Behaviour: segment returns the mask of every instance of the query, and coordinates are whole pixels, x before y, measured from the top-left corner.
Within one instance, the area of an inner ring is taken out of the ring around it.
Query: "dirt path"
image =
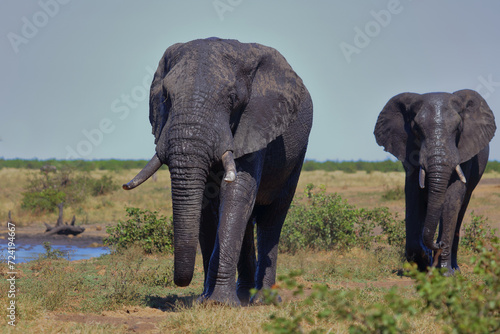
[[[165,302],[166,308],[161,309],[146,307],[129,306],[115,311],[105,311],[100,314],[67,313],[53,312],[48,315],[48,318],[62,323],[77,323],[90,325],[93,324],[104,324],[112,326],[118,330],[121,328],[124,332],[137,333],[161,333],[159,324],[167,319],[167,314],[175,311],[174,307],[175,301]],[[344,288],[361,289],[369,287],[388,289],[395,286],[400,287],[412,286],[414,283],[409,277],[363,283],[351,282],[338,283],[330,286],[330,288]],[[304,287],[304,294],[296,298],[291,291],[279,291],[284,303],[305,298],[312,293],[312,287]],[[182,300],[187,306],[195,302],[195,297],[190,297],[189,300]]]

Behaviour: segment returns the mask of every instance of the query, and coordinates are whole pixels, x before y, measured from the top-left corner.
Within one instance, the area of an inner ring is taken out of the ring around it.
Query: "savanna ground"
[[[172,283],[172,256],[161,254],[144,255],[140,249],[132,247],[124,252],[81,261],[45,258],[16,266],[16,327],[7,326],[8,284],[2,279],[0,301],[4,333],[126,333],[130,332],[157,333],[263,333],[265,324],[273,323],[284,328],[297,321],[304,332],[316,330],[333,333],[347,333],[354,320],[360,322],[355,316],[340,318],[326,314],[308,320],[308,315],[323,312],[325,299],[305,299],[315,291],[314,284],[322,284],[331,290],[346,293],[347,303],[343,307],[356,313],[358,309],[368,310],[374,304],[390,307],[391,300],[386,297],[389,291],[417,304],[419,297],[415,290],[413,279],[403,274],[403,261],[383,245],[368,250],[357,247],[342,251],[300,251],[294,254],[280,254],[278,260],[278,275],[301,272],[293,281],[303,286],[304,294],[294,295],[284,282],[278,283],[277,289],[283,299],[283,303],[237,308],[195,303],[202,290],[203,270],[200,256],[198,255],[193,283],[188,288],[177,288]],[[70,238],[57,236],[48,241],[90,245],[106,236],[106,227],[125,219],[125,207],[136,207],[156,211],[165,216],[171,216],[170,187],[168,170],[159,170],[156,181],[149,180],[136,190],[126,192],[119,189],[109,194],[90,198],[74,207],[65,207],[65,221],[76,215],[76,224],[85,226],[86,230],[80,237]],[[308,184],[324,185],[326,194],[337,193],[351,205],[360,208],[386,207],[402,219],[404,215],[404,174],[400,172],[359,172],[355,173],[313,171],[302,173],[296,195],[303,195]],[[4,168],[0,170],[0,235],[5,239],[7,215],[11,210],[16,226],[16,241],[43,240],[44,222],[55,224],[57,213],[35,214],[20,208],[22,195],[30,174],[39,172],[22,169]],[[470,211],[484,216],[491,227],[500,229],[500,174],[493,172],[484,175],[472,198],[464,224],[471,221]],[[441,333],[450,330],[450,326],[437,319],[433,310],[427,310],[404,318],[408,323],[407,331],[415,333]],[[459,255],[463,276],[475,278],[472,264],[468,264],[473,254],[462,250]],[[127,182],[139,170],[125,170],[113,173],[113,179],[118,183]],[[0,274],[7,279],[7,263],[1,262]],[[110,173],[105,171],[92,171],[91,175],[100,176]],[[289,319],[280,325],[275,319]]]

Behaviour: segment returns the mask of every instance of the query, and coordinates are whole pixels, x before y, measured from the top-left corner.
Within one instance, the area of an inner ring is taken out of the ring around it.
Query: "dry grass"
[[[170,177],[168,170],[160,170],[157,174],[157,181],[147,180],[140,188],[129,191],[119,189],[107,195],[90,198],[76,207],[66,207],[64,213],[66,222],[70,220],[73,215],[77,216],[77,224],[89,226],[103,226],[112,225],[125,218],[124,207],[137,207],[150,210],[156,210],[167,216],[171,215]],[[311,183],[318,187],[322,184],[326,189],[327,193],[338,193],[351,204],[359,207],[372,208],[384,206],[404,218],[404,198],[386,201],[381,198],[387,191],[399,188],[404,188],[404,172],[391,172],[387,173],[377,172],[367,173],[363,171],[354,173],[315,171],[302,173],[299,182],[296,195],[303,195],[306,185]],[[57,213],[42,215],[34,215],[20,207],[23,192],[30,173],[38,173],[34,171],[19,169],[5,168],[0,170],[0,221],[6,221],[9,209],[19,226],[36,226],[43,227],[42,222],[54,223],[57,218]],[[465,220],[470,221],[470,212],[488,217],[491,226],[500,229],[500,173],[493,172],[484,175],[481,182],[473,194]],[[120,185],[129,181],[139,170],[113,172],[113,180]],[[97,178],[110,173],[106,171],[93,171],[90,175]]]
[[[355,291],[356,299],[352,302],[362,307],[368,307],[374,303],[383,303],[388,287],[397,286],[400,294],[411,301],[419,299],[410,279],[398,276],[395,272],[380,276],[375,269],[387,265],[374,261],[372,252],[358,249],[345,253],[323,252],[317,253],[305,252],[294,255],[281,254],[279,259],[278,274],[282,275],[297,270],[305,270],[304,274],[297,278],[297,282],[304,286],[304,295],[294,296],[285,289],[279,289],[283,302],[279,305],[255,306],[240,308],[232,308],[219,305],[194,303],[196,296],[201,293],[203,277],[201,257],[197,257],[194,281],[189,288],[163,287],[143,287],[144,283],[129,280],[123,290],[138,292],[138,297],[133,297],[122,305],[108,300],[111,286],[120,285],[123,277],[112,273],[128,270],[134,272],[134,268],[141,259],[138,253],[134,252],[85,261],[67,262],[59,260],[17,266],[25,273],[18,281],[21,288],[26,284],[23,280],[39,280],[38,284],[29,291],[20,291],[18,303],[21,312],[16,328],[4,328],[4,333],[124,333],[128,332],[151,333],[264,333],[264,325],[269,323],[271,315],[292,319],[302,312],[314,315],[325,308],[322,300],[315,300],[311,303],[303,303],[304,298],[310,295],[315,284],[327,283],[331,289],[346,289]],[[322,319],[313,317],[311,323],[301,322],[303,332],[321,329],[335,333],[348,333],[350,322],[332,316]],[[425,312],[409,320],[413,333],[443,333],[442,324],[436,322],[432,313]],[[52,312],[43,307],[51,297],[44,293],[43,298],[35,297],[53,288],[54,283],[64,288],[64,296],[60,297]],[[154,267],[158,261],[172,261],[171,256],[147,256],[144,263],[145,268]],[[6,296],[0,294],[0,304],[6,302]],[[147,298],[157,298],[153,306]],[[338,270],[324,273],[334,267]],[[348,268],[359,268],[349,272]],[[93,305],[103,303],[99,308]],[[468,272],[472,268],[463,268]]]
[[[195,295],[201,293],[203,278],[201,256],[197,257],[194,281],[189,288],[133,286],[133,290],[142,294],[139,299],[133,299],[127,304],[102,311],[97,304],[102,297],[103,286],[111,287],[120,276],[112,273],[133,274],[138,258],[130,255],[109,264],[100,259],[67,263],[61,271],[53,270],[54,264],[35,270],[47,270],[47,280],[40,280],[39,291],[53,291],[50,282],[69,287],[64,292],[68,297],[53,304],[54,311],[48,311],[42,307],[41,299],[33,298],[28,291],[19,291],[21,317],[16,328],[3,328],[3,333],[123,333],[127,332],[156,333],[264,333],[263,326],[272,314],[289,319],[300,312],[316,313],[323,308],[321,301],[306,305],[288,292],[281,290],[284,301],[280,306],[257,306],[245,308],[231,308],[214,305],[200,305],[193,302]],[[327,283],[329,287],[336,289],[357,289],[361,303],[367,304],[381,301],[389,286],[397,285],[399,293],[409,299],[418,299],[409,279],[398,276],[397,271],[401,264],[395,256],[382,248],[376,248],[371,251],[355,249],[347,253],[322,252],[318,253],[304,252],[294,255],[280,254],[278,266],[279,274],[285,274],[293,270],[303,270],[304,274],[298,279],[305,287],[306,296],[315,283]],[[156,182],[148,181],[138,189],[126,192],[120,189],[109,195],[89,199],[76,208],[67,208],[65,215],[66,220],[76,213],[78,223],[88,225],[110,225],[126,218],[124,207],[129,206],[152,210],[160,210],[163,215],[171,215],[169,171],[162,170],[158,174]],[[303,194],[307,184],[324,185],[328,193],[337,192],[351,204],[361,207],[387,206],[394,212],[404,213],[404,199],[383,202],[382,197],[386,190],[404,186],[404,173],[361,172],[353,173],[315,171],[302,173],[296,194]],[[19,226],[40,226],[42,221],[55,222],[56,214],[35,216],[21,210],[20,201],[30,170],[0,168],[0,221],[5,221],[8,211],[12,211]],[[488,217],[491,225],[499,228],[500,206],[500,174],[491,173],[484,176],[484,180],[477,188],[469,207],[469,212],[473,210]],[[432,313],[428,312],[409,319],[412,333],[443,333],[442,325],[436,322]],[[321,328],[332,333],[348,333],[349,323],[332,317],[303,323],[303,332]],[[113,179],[120,184],[126,182],[134,176],[138,170],[114,172]],[[18,267],[23,274],[19,280],[39,278],[27,263]],[[159,261],[172,261],[168,258],[153,258],[146,258],[154,269]],[[152,295],[160,296],[153,307],[146,302],[146,297]],[[99,177],[107,172],[94,170],[92,176]],[[0,296],[0,304],[5,304],[7,297],[3,292]],[[95,283],[100,276],[105,278],[104,285]],[[82,289],[83,284],[96,284],[90,289]],[[462,271],[470,272],[471,268],[464,266]],[[113,265],[119,266],[114,271],[109,268]],[[82,285],[75,288],[75,280]],[[118,279],[115,286],[122,286]],[[137,270],[137,276],[144,271]]]

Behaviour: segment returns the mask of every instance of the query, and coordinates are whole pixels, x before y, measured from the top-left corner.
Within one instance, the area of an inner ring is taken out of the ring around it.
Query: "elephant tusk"
[[[125,190],[130,190],[138,186],[144,182],[156,172],[162,165],[161,161],[160,160],[156,154],[152,157],[152,158],[142,170],[129,182],[125,184],[121,187]]]
[[[460,166],[461,165],[457,165],[456,167],[456,171],[460,179],[464,184],[466,183],[466,179],[464,174]]]
[[[231,151],[226,151],[222,156],[222,161],[225,172],[224,179],[224,181],[228,182],[232,182],[236,180],[236,166],[234,160],[233,152]]]
[[[419,179],[419,185],[421,189],[424,189],[425,187],[425,170],[421,167],[420,166]]]

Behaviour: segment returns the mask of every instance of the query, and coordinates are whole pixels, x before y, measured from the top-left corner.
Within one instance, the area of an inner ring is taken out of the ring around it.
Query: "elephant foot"
[[[250,304],[251,294],[251,289],[249,288],[238,287],[237,292],[237,296],[240,301],[242,306],[247,306]]]
[[[443,276],[448,277],[452,276],[455,274],[455,270],[451,265],[450,261],[441,259],[440,258],[437,266],[439,269],[440,267],[443,272]]]
[[[250,302],[251,305],[265,305],[272,304],[276,305],[282,302],[282,298],[281,297],[276,290],[270,289],[260,289],[256,294],[251,297]]]
[[[204,304],[225,305],[235,307],[243,306],[235,291],[228,291],[228,289],[220,288],[215,288],[212,293],[205,293],[200,296],[197,300],[197,302]]]

